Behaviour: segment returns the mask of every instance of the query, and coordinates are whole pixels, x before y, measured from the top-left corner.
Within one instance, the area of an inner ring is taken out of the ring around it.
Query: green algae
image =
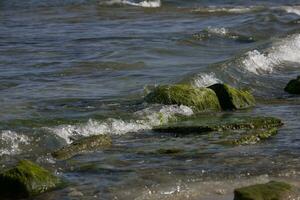
[[[214,91],[210,89],[206,88],[196,88],[190,85],[180,84],[175,85],[163,85],[157,87],[145,97],[145,100],[150,103],[157,103],[169,105],[174,104],[183,105],[191,107],[196,111],[219,110],[221,109],[218,99]]]
[[[256,106],[255,105],[255,99],[252,94],[247,91],[244,91],[236,89],[226,84],[219,84],[219,83],[213,85],[209,87],[208,88],[212,89],[216,94],[219,100],[221,106],[223,110],[229,110],[244,109],[252,107]]]
[[[246,187],[235,189],[234,194],[234,200],[285,200],[289,197],[287,197],[287,193],[292,190],[292,186],[284,182],[270,181],[269,183],[263,184],[259,184],[253,185]]]
[[[264,130],[266,129],[260,130],[256,130],[253,132],[252,132],[249,134],[241,136],[239,139],[236,139],[232,141],[230,142],[235,145],[239,145],[254,144],[267,139],[277,134],[278,133],[278,129],[276,128],[271,128],[271,129]]]
[[[0,196],[4,198],[10,198],[14,199],[19,198],[27,198],[44,192],[55,188],[62,185],[64,183],[60,179],[47,170],[27,160],[22,160],[13,168],[0,174]]]
[[[73,157],[74,155],[87,152],[110,147],[112,144],[112,140],[110,136],[106,135],[94,135],[92,136],[86,137],[73,142],[73,143],[58,150],[52,153],[52,156],[57,159],[67,159]]]
[[[194,117],[190,117],[192,118],[187,118],[177,122],[178,123],[172,123],[162,126],[154,127],[153,130],[157,132],[162,132],[178,134],[182,135],[191,134],[196,134],[214,131],[224,131],[230,130],[253,129],[268,129],[282,126],[283,124],[281,120],[276,118],[270,117],[229,117],[228,119],[220,118],[215,117],[215,118],[206,119]]]
[[[300,76],[298,76],[297,79],[291,80],[287,85],[284,90],[289,93],[292,94],[300,94]]]

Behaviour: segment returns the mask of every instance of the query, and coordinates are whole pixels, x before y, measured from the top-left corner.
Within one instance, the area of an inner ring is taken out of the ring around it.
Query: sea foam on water
[[[267,49],[267,51],[263,53],[259,52],[258,50],[254,50],[247,53],[246,56],[242,62],[242,67],[248,71],[255,74],[271,73],[277,68],[281,67],[282,64],[286,62],[299,63],[300,61],[300,34],[296,34],[286,38],[278,42],[275,42],[271,48]]]

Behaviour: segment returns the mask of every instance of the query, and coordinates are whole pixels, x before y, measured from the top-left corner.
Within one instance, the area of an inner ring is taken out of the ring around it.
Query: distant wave
[[[240,14],[256,12],[267,11],[273,11],[271,12],[278,11],[284,11],[288,13],[292,13],[298,15],[300,15],[300,6],[275,6],[271,7],[261,6],[242,6],[228,7],[224,7],[210,6],[208,7],[201,7],[193,9],[192,12],[194,12],[202,14],[213,14],[211,13],[220,14]]]
[[[292,13],[300,16],[300,6],[284,6],[280,8],[282,9],[288,13]]]
[[[78,137],[94,135],[103,134],[114,134],[119,135],[131,132],[137,132],[143,130],[147,130],[152,129],[152,127],[161,125],[166,123],[177,115],[186,115],[188,116],[193,114],[192,109],[186,106],[180,105],[182,106],[173,105],[168,106],[164,106],[157,108],[149,108],[139,111],[134,114],[137,119],[127,120],[119,119],[115,119],[111,118],[103,121],[99,121],[91,119],[86,123],[82,124],[74,125],[62,125],[52,128],[45,128],[48,130],[63,139],[68,143],[71,143],[74,138]]]
[[[127,5],[140,7],[151,8],[156,8],[161,7],[161,0],[154,0],[150,1],[146,0],[139,2],[135,2],[127,0],[112,0],[108,1],[102,2],[99,4],[110,5]]]
[[[245,58],[241,62],[243,68],[250,72],[255,74],[268,73],[272,73],[276,67],[280,67],[280,65],[286,62],[300,63],[300,34],[296,34],[288,37],[278,42],[274,43],[272,47],[268,49],[264,53],[257,50],[254,50],[247,53]]]
[[[224,13],[240,14],[259,11],[266,9],[265,7],[261,6],[252,6],[246,7],[242,6],[230,7],[221,7],[211,6],[209,7],[200,7],[192,10],[192,12],[195,12],[204,14],[217,13],[221,14]]]
[[[217,37],[226,38],[242,42],[254,42],[254,38],[250,36],[246,36],[242,35],[232,32],[227,28],[223,27],[214,27],[210,26],[198,33],[194,34],[193,35],[193,39],[198,40],[205,40],[213,37]]]
[[[221,83],[222,81],[217,78],[215,74],[216,73],[210,72],[212,73],[205,73],[199,74],[196,78],[195,77],[193,81],[193,85],[197,87],[207,87],[212,85],[216,83]]]
[[[5,130],[0,133],[0,156],[7,155],[15,155],[20,153],[21,151],[21,150],[20,146],[24,145],[28,145],[30,141],[29,137],[25,135],[17,133],[13,131],[7,130]]]

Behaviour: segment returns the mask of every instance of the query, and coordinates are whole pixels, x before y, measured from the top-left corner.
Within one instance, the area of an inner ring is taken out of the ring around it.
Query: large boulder
[[[235,189],[234,194],[234,200],[284,200],[288,199],[288,193],[292,190],[292,186],[286,183],[282,182],[271,181],[271,182],[264,184],[258,184],[240,188],[239,189]]]
[[[252,94],[247,91],[244,91],[236,89],[226,84],[222,84],[218,83],[207,87],[213,90],[216,94],[219,100],[221,106],[223,110],[229,110],[244,109],[255,106],[255,100]]]
[[[27,160],[21,160],[15,167],[8,170],[0,174],[0,197],[4,199],[15,199],[32,197],[33,196],[55,188],[59,186],[63,183],[60,179],[47,170]]]
[[[289,93],[292,94],[300,94],[300,76],[298,76],[297,79],[291,80],[287,85],[284,90]]]
[[[106,135],[94,135],[92,136],[86,137],[73,142],[73,143],[58,150],[52,153],[52,156],[57,159],[67,159],[72,157],[77,154],[93,151],[109,147],[112,145],[112,140],[110,136]]]
[[[157,103],[170,105],[172,104],[183,105],[188,106],[192,108],[196,111],[217,110],[221,109],[217,96],[214,91],[208,88],[197,88],[190,85],[180,84],[175,85],[164,85],[156,87],[154,90],[145,97],[145,100],[150,103]]]

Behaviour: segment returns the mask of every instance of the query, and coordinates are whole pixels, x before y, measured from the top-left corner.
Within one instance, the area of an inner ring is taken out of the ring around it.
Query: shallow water
[[[299,75],[300,61],[300,4],[297,0],[249,1],[216,0],[212,1],[190,0],[186,1],[174,0],[133,1],[121,0],[65,0],[61,1],[29,0],[1,0],[0,5],[0,163],[3,169],[23,158],[31,159],[53,170],[70,182],[70,187],[40,195],[37,199],[210,199],[233,199],[233,189],[240,186],[277,179],[299,184],[300,164],[299,160],[300,150],[300,98],[289,95],[282,90],[287,82]],[[143,102],[143,97],[149,89],[158,84],[170,84],[188,82],[198,87],[208,86],[217,82],[223,82],[252,91],[258,100],[258,106],[253,110],[207,114],[218,117],[253,115],[275,116],[283,120],[285,124],[276,136],[262,143],[246,146],[225,146],[217,143],[221,136],[216,133],[178,137],[158,134],[152,131],[152,127],[166,123],[176,115],[192,115],[194,111],[184,106],[172,106],[150,105]],[[51,157],[50,152],[69,143],[74,139],[95,134],[111,134],[115,145],[110,149],[76,156],[66,161],[57,161]],[[184,150],[177,155],[159,155],[156,150],[175,147]]]

